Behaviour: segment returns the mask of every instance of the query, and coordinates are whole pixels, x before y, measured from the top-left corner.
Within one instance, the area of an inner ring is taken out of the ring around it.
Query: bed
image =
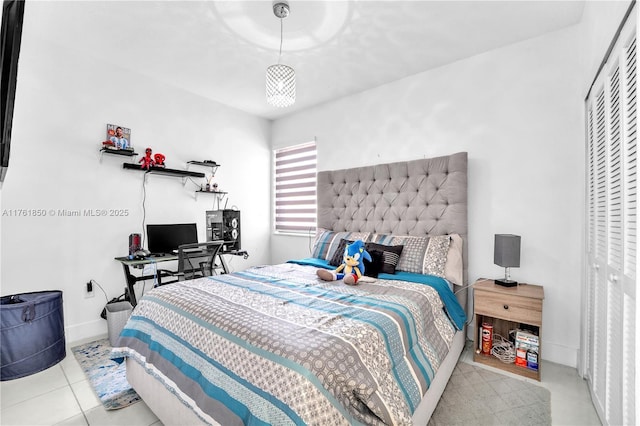
[[[126,360],[128,381],[164,424],[318,424],[427,424],[464,347],[467,298],[467,153],[439,157],[318,173],[318,229],[311,256],[276,265],[263,265],[230,274],[190,280],[156,288],[141,299],[120,336],[111,357]],[[333,269],[344,245],[356,239],[366,241],[368,251],[377,254],[368,269],[377,277],[366,277],[355,286],[319,280],[317,269]]]

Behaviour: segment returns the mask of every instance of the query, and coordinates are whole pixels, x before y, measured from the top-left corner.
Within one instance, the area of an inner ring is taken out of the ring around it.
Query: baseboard
[[[83,323],[65,327],[65,339],[68,344],[80,343],[86,341],[95,340],[94,338],[107,335],[107,321],[101,318],[99,319]]]
[[[565,346],[565,345],[558,344],[542,340],[542,353],[541,359],[553,362],[559,364],[575,368],[577,368],[577,364],[579,349]]]

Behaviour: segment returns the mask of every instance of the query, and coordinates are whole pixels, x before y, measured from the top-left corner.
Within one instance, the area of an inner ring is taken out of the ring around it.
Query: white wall
[[[31,2],[26,11],[16,100],[10,165],[2,190],[2,232],[2,295],[57,288],[64,291],[64,311],[68,342],[106,333],[106,321],[98,318],[106,299],[98,287],[93,298],[85,298],[84,285],[92,278],[105,288],[109,299],[123,293],[125,282],[121,266],[113,257],[127,254],[129,233],[143,231],[143,173],[121,169],[126,157],[100,156],[98,151],[105,136],[107,122],[132,128],[132,143],[141,155],[147,146],[166,155],[167,167],[184,169],[188,160],[210,159],[222,164],[216,176],[221,190],[229,192],[229,207],[239,207],[242,215],[243,247],[250,252],[249,260],[230,256],[232,270],[268,262],[269,221],[265,212],[269,204],[270,122],[238,111],[123,69],[105,61],[88,57],[57,43],[69,29],[55,25],[56,16],[38,14],[39,2]],[[205,210],[213,208],[213,198],[205,193],[196,198],[194,190],[203,180],[186,181],[173,177],[149,175],[146,186],[146,223],[197,222],[200,240],[204,240]],[[57,211],[61,210],[112,209],[124,211],[127,216],[87,217],[62,217]],[[19,209],[43,209],[45,217],[17,216]],[[210,170],[190,167],[209,174]]]
[[[274,121],[272,141],[274,147],[318,137],[318,170],[324,170],[443,155],[460,151],[469,152],[469,276],[472,281],[480,277],[500,277],[504,270],[493,264],[493,234],[514,233],[522,236],[521,267],[512,271],[513,279],[543,285],[545,290],[542,358],[575,367],[580,335],[580,255],[582,228],[583,131],[580,81],[574,77],[581,74],[580,56],[576,49],[580,44],[580,31],[574,27],[483,54]],[[279,261],[308,252],[308,238],[273,236],[272,241],[272,261]]]

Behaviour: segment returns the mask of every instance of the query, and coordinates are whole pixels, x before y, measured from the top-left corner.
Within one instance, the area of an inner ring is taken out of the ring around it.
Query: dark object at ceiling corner
[[[0,32],[0,123],[0,182],[4,181],[9,163],[12,124],[17,81],[18,63],[21,41],[25,2],[20,0],[3,0],[2,20]]]

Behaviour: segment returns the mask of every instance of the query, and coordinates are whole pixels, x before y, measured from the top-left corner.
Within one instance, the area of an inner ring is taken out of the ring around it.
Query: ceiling
[[[255,115],[273,119],[325,102],[368,89],[490,50],[578,23],[582,15],[584,1],[322,1],[290,0],[291,15],[283,20],[284,38],[281,62],[296,69],[297,99],[293,106],[286,108],[271,107],[265,101],[265,69],[277,62],[280,39],[280,20],[272,13],[272,1],[237,1],[127,1],[39,2],[26,12],[35,14],[35,22],[52,25],[50,30],[61,34],[57,40],[87,55],[117,58],[123,67]]]

